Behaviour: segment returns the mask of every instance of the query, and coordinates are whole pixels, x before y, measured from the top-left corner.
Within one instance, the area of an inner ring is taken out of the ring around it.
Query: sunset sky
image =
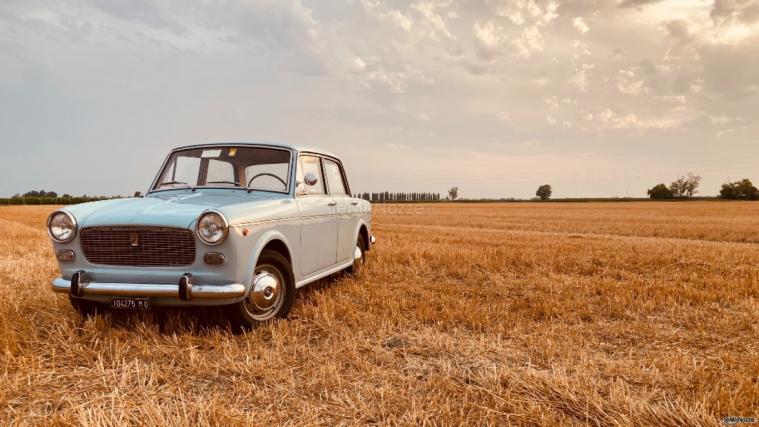
[[[344,158],[353,191],[444,191],[458,185],[462,197],[532,197],[540,184],[552,184],[555,197],[644,196],[647,188],[691,172],[703,175],[701,195],[716,195],[722,182],[748,177],[759,182],[759,0],[673,1],[642,0],[506,1],[265,0],[261,1],[1,1],[0,11],[0,197],[39,188],[77,194],[127,194],[147,188],[168,151],[175,146],[219,141],[275,141],[322,146]]]

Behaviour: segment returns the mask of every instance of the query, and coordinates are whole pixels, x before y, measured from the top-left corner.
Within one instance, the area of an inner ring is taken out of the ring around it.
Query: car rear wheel
[[[269,250],[264,250],[259,258],[257,265],[254,271],[253,282],[245,298],[241,301],[229,307],[230,318],[233,322],[234,326],[246,329],[277,319],[286,318],[293,304],[295,295],[295,284],[290,263],[284,256],[277,252]]]

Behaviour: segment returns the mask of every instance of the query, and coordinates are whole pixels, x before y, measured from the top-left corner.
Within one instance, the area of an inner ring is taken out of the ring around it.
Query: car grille
[[[188,266],[194,262],[196,253],[194,233],[189,229],[142,227],[94,227],[82,229],[80,240],[84,254],[88,261],[94,264],[121,266],[150,267]]]

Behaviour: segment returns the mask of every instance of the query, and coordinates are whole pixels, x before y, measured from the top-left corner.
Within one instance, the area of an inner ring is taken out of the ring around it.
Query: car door
[[[336,216],[337,224],[337,262],[343,262],[353,258],[355,245],[354,234],[356,228],[356,208],[357,202],[352,199],[349,188],[346,181],[344,172],[340,163],[332,159],[324,157],[324,165],[325,177],[330,195],[337,204],[336,206],[337,210]]]
[[[337,264],[337,224],[335,219],[336,209],[336,204],[328,194],[326,188],[320,156],[303,154],[299,157],[296,175],[298,182],[303,182],[306,174],[313,173],[317,178],[316,184],[311,186],[304,183],[298,185],[296,189],[296,199],[300,214],[300,268],[302,276],[308,276]]]

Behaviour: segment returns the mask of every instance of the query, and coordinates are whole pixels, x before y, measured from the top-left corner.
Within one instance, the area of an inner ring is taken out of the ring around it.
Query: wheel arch
[[[369,233],[369,228],[365,221],[362,219],[358,221],[356,232],[354,234],[354,241],[358,240],[359,235],[363,237],[365,247],[364,250],[371,250],[371,243]]]
[[[245,284],[248,288],[252,283],[254,270],[263,251],[267,249],[271,249],[281,254],[287,259],[290,264],[291,279],[295,280],[297,276],[297,261],[294,257],[292,246],[285,235],[275,230],[270,230],[260,237],[255,246],[249,260],[246,272]]]

